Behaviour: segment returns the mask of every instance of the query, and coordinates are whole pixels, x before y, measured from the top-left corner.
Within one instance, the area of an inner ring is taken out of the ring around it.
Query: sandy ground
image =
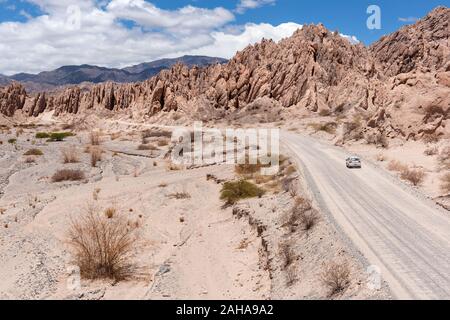
[[[165,158],[167,146],[154,151],[140,151],[136,149],[140,142],[139,127],[118,123],[102,135],[102,160],[93,168],[89,162],[89,154],[84,152],[88,141],[87,133],[80,133],[61,142],[48,142],[34,138],[35,132],[56,130],[54,122],[46,118],[46,127],[24,129],[14,145],[6,141],[16,135],[17,128],[1,133],[0,186],[0,261],[0,299],[301,299],[318,299],[329,298],[327,289],[320,280],[323,265],[337,258],[347,260],[351,268],[351,280],[348,288],[333,299],[390,299],[389,289],[384,286],[373,290],[367,287],[368,276],[363,264],[354,257],[329,221],[323,217],[312,231],[287,232],[282,225],[282,217],[293,207],[293,197],[287,192],[270,192],[260,199],[253,199],[239,203],[248,213],[246,217],[237,217],[234,208],[223,209],[219,196],[221,184],[206,179],[206,174],[212,174],[222,180],[235,179],[233,166],[217,165],[189,170],[168,170],[169,163]],[[81,280],[81,286],[73,286],[73,262],[70,248],[67,243],[67,231],[71,221],[86,211],[87,204],[102,210],[113,205],[135,227],[138,238],[133,253],[133,261],[137,267],[137,273],[130,279],[120,282]],[[295,253],[295,277],[289,281],[280,261],[279,244],[289,240]],[[63,168],[81,169],[87,178],[79,182],[51,183],[50,178],[56,170]],[[61,150],[69,145],[77,147],[80,163],[63,164]],[[35,162],[27,163],[23,153],[31,148],[40,148],[44,154],[35,157]],[[183,191],[191,196],[186,199],[172,199],[171,194]],[[109,133],[115,133],[113,140]]]
[[[363,169],[349,170],[345,168],[345,160],[349,153],[342,149],[309,137],[289,133],[285,133],[283,139],[304,166],[310,186],[321,207],[325,212],[329,212],[331,217],[368,261],[379,268],[396,297],[410,299],[448,299],[450,295],[450,275],[448,266],[450,262],[450,219],[445,210],[377,167],[363,161]]]

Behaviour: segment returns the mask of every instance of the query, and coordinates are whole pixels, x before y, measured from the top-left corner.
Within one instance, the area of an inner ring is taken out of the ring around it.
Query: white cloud
[[[264,38],[276,41],[289,36],[302,25],[294,23],[286,23],[275,26],[263,23],[238,26],[231,23],[234,19],[234,14],[223,8],[206,9],[188,6],[175,10],[164,10],[142,0],[113,0],[108,2],[89,0],[27,0],[39,6],[44,15],[32,17],[25,22],[0,22],[0,74],[12,74],[22,72],[36,73],[45,70],[51,70],[64,65],[90,64],[109,67],[122,67],[166,57],[172,57],[187,54],[200,54],[230,58],[238,51]],[[134,22],[134,27],[125,27],[123,20],[130,20]],[[79,18],[76,11],[67,9],[79,4]]]
[[[244,49],[247,45],[256,43],[260,41],[264,38],[278,41],[284,38],[291,36],[297,29],[302,28],[302,25],[294,23],[284,23],[277,26],[273,26],[270,24],[263,23],[259,24],[250,24],[245,25],[243,30],[240,32],[213,32],[212,36],[214,40],[211,44],[189,51],[188,54],[209,55],[215,56],[219,51],[222,57],[227,58],[233,57],[237,51]],[[171,56],[175,57],[181,53],[176,53]]]
[[[271,5],[275,4],[276,0],[240,0],[240,1],[236,8],[236,12],[240,13],[241,14],[245,12],[245,11],[249,9],[253,9],[264,6],[265,5],[271,4]]]

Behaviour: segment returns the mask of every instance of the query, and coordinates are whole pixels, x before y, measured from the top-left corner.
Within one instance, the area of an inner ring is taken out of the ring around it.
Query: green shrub
[[[43,155],[43,152],[39,149],[34,148],[32,149],[31,149],[24,153],[25,156],[30,156],[34,155],[35,156],[39,156]]]
[[[257,186],[245,180],[238,180],[240,181],[226,182],[223,186],[221,191],[221,195],[220,199],[225,201],[226,205],[231,205],[242,199],[257,197],[261,197],[264,195],[265,191]]]
[[[36,133],[35,137],[38,139],[43,139],[50,138],[50,134],[45,132],[40,132]]]
[[[16,140],[18,139],[12,138],[8,140],[8,143],[13,144],[14,144],[18,141]]]
[[[62,141],[67,137],[73,136],[74,134],[70,132],[54,132],[50,134],[49,140],[52,141]]]

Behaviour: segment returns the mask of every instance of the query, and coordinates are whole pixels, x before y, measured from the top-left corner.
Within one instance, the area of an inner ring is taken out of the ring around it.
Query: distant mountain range
[[[47,90],[55,87],[80,84],[84,82],[99,83],[110,81],[121,83],[143,81],[157,74],[162,70],[167,69],[180,62],[190,67],[196,65],[202,67],[218,63],[220,64],[228,62],[222,58],[202,56],[183,56],[178,58],[157,60],[152,62],[143,63],[121,69],[101,67],[90,65],[68,66],[64,66],[52,71],[46,71],[38,74],[20,73],[15,75],[9,76],[0,75],[0,85],[7,84],[14,80],[23,83],[28,91],[34,91]]]

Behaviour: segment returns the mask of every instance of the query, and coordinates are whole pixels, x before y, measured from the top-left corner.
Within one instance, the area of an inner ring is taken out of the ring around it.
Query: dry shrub
[[[107,208],[104,212],[105,216],[109,219],[111,219],[116,215],[117,211],[118,210],[114,207],[111,207]]]
[[[143,139],[147,138],[160,137],[171,138],[172,134],[170,131],[155,129],[147,129],[149,130],[144,130],[141,134],[141,135]]]
[[[379,153],[376,158],[377,161],[382,162],[386,161],[386,156],[384,154],[380,153]]]
[[[285,270],[286,281],[286,285],[289,287],[291,287],[298,279],[297,269],[296,269],[295,265],[292,265]]]
[[[185,192],[175,192],[177,193],[173,193],[167,196],[169,197],[169,198],[181,200],[182,199],[187,199],[191,198],[191,195],[189,193]]]
[[[312,229],[319,219],[318,211],[314,209],[310,200],[305,199],[298,197],[295,202],[295,204],[288,214],[287,220],[284,224],[284,227],[287,227],[292,233],[296,231],[300,225],[304,231],[308,231]]]
[[[391,171],[401,172],[408,169],[407,165],[404,164],[396,160],[391,160],[393,161],[390,161],[387,168]]]
[[[85,177],[84,173],[80,170],[76,169],[61,169],[63,170],[59,170],[51,177],[52,182],[73,181],[78,181],[84,179]]]
[[[347,122],[344,123],[343,130],[343,136],[344,140],[355,140],[357,141],[362,139],[363,137],[362,127],[361,118],[359,117],[353,117],[355,118],[351,121]]]
[[[326,132],[330,134],[336,134],[337,124],[336,122],[327,122],[325,123],[312,123],[307,126],[314,128],[315,132],[321,131]]]
[[[62,149],[63,162],[67,164],[68,163],[78,163],[79,161],[78,153],[76,148],[73,146],[70,147]]]
[[[97,148],[91,148],[90,151],[91,161],[91,165],[92,167],[96,167],[97,163],[98,162],[102,160],[102,153],[101,149]]]
[[[100,145],[100,133],[96,131],[91,131],[89,135],[90,144],[93,145]]]
[[[115,140],[121,137],[121,132],[115,132],[110,134],[110,138],[111,140]]]
[[[401,172],[400,177],[402,178],[401,179],[409,181],[415,186],[416,186],[422,183],[425,176],[425,172],[421,169],[406,169],[402,171]]]
[[[178,165],[172,163],[168,165],[168,170],[171,171],[178,171],[182,170],[182,167]]]
[[[324,266],[321,276],[322,283],[326,286],[329,291],[329,297],[333,296],[347,289],[350,283],[350,269],[346,261],[342,262],[337,262],[333,261],[335,262],[331,262]]]
[[[128,278],[133,273],[133,266],[130,262],[131,254],[135,240],[132,229],[127,225],[127,221],[120,215],[110,219],[101,214],[99,214],[95,208],[90,207],[85,215],[73,220],[68,233],[69,244],[73,250],[75,262],[80,268],[81,277],[88,279],[111,279],[118,281]]]
[[[440,138],[439,137],[436,133],[433,133],[429,134],[425,134],[422,136],[422,140],[426,143],[434,143],[438,142]]]
[[[37,162],[36,161],[36,159],[32,156],[28,156],[30,157],[26,157],[25,162],[25,163],[29,164]]]
[[[281,257],[283,270],[287,269],[295,260],[296,256],[293,249],[292,248],[292,241],[286,241],[279,244],[279,256]]]
[[[425,149],[424,154],[428,156],[433,156],[438,154],[439,152],[439,148],[438,150],[437,146],[429,146],[429,147]]]
[[[157,143],[158,146],[161,147],[169,145],[169,140],[165,139],[159,139]]]
[[[449,194],[450,192],[450,173],[448,173],[441,177],[441,189],[445,194]]]
[[[446,146],[448,147],[443,148],[439,154],[438,159],[439,163],[441,168],[448,170],[450,170],[450,146]]]
[[[150,150],[154,151],[159,149],[158,148],[151,144],[142,144],[140,145],[139,145],[137,149],[140,150]]]
[[[329,116],[331,115],[331,111],[328,109],[323,109],[319,111],[319,115],[322,116]]]
[[[161,188],[165,188],[169,185],[166,183],[160,183],[158,187]]]

